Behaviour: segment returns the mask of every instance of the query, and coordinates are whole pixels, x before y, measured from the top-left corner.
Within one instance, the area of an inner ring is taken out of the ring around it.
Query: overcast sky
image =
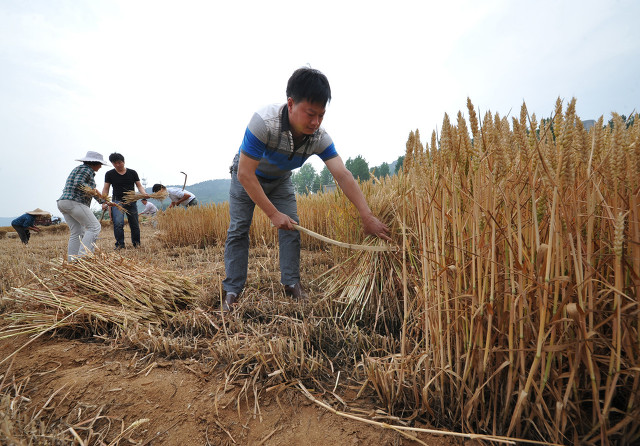
[[[330,82],[333,96],[323,123],[343,160],[361,155],[373,166],[396,160],[404,151],[409,132],[419,128],[424,142],[441,126],[445,111],[453,120],[460,109],[465,115],[468,96],[482,115],[487,111],[518,116],[523,101],[539,118],[551,116],[557,98],[577,98],[577,114],[583,119],[609,118],[612,111],[627,115],[640,107],[640,1],[518,1],[514,0],[470,1],[278,1],[0,0],[0,217],[13,217],[38,207],[60,216],[56,204],[67,176],[89,149],[106,156],[115,151],[124,154],[127,164],[150,184],[181,184],[188,173],[188,184],[228,177],[228,169],[252,113],[265,104],[285,102],[286,81],[294,70],[306,64],[325,72]],[[96,174],[98,189],[102,188],[106,166]],[[318,171],[323,164],[318,160],[312,163]]]

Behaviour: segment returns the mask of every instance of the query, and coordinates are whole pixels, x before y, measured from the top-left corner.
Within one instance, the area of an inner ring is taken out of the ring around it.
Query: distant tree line
[[[292,174],[292,181],[295,189],[298,194],[316,193],[322,190],[324,186],[334,185],[333,177],[325,165],[319,174],[311,164],[305,164],[297,171]],[[370,168],[368,162],[359,154],[355,159],[350,158],[345,162],[345,166],[352,174],[355,179],[359,181],[367,181],[373,176],[377,178],[381,178],[395,174],[401,170],[403,165],[404,156],[400,156],[397,160],[390,165],[384,161],[381,165]]]

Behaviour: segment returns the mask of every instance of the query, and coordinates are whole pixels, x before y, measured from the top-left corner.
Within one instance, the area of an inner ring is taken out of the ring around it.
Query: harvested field
[[[160,279],[159,270],[174,270],[191,281],[199,291],[197,305],[168,322],[162,329],[143,324],[139,329],[112,322],[85,319],[34,338],[24,335],[0,340],[0,436],[2,444],[73,444],[83,444],[242,445],[347,444],[414,445],[423,444],[447,446],[464,442],[418,432],[419,442],[410,440],[400,433],[333,413],[311,401],[296,382],[288,382],[275,371],[281,368],[273,362],[283,354],[290,354],[291,367],[307,368],[304,364],[295,365],[296,351],[284,352],[290,346],[274,338],[276,319],[265,323],[266,332],[255,335],[261,321],[278,315],[283,324],[302,316],[310,307],[289,300],[278,288],[277,253],[271,249],[257,249],[251,261],[252,287],[241,303],[237,318],[223,319],[218,309],[219,291],[223,273],[222,247],[165,247],[149,223],[142,226],[143,248],[125,250],[121,256],[112,252],[113,237],[110,226],[104,227],[97,244],[109,261],[137,265],[133,272],[143,267]],[[67,246],[65,232],[34,234],[27,248],[13,238],[0,240],[0,266],[3,272],[0,308],[4,322],[19,311],[15,303],[6,300],[14,286],[28,288],[42,279],[52,279]],[[378,414],[373,391],[362,391],[349,372],[336,365],[331,384],[315,382],[313,376],[301,381],[317,399],[366,419],[394,422]],[[327,269],[329,258],[321,252],[303,252],[304,274],[310,278]],[[312,288],[313,300],[321,294]],[[100,283],[107,288],[108,279]]]

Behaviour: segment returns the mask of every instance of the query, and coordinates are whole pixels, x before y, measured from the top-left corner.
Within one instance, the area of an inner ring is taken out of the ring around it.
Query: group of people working
[[[337,152],[333,140],[321,126],[331,94],[329,82],[325,75],[317,70],[304,67],[295,71],[288,81],[286,91],[287,103],[268,106],[254,113],[247,127],[240,147],[232,162],[229,201],[230,220],[224,254],[226,277],[223,282],[224,296],[222,306],[225,311],[232,310],[243,290],[247,279],[249,244],[249,230],[256,204],[264,211],[278,231],[279,239],[281,282],[286,293],[296,299],[306,299],[306,293],[300,282],[300,235],[293,225],[299,223],[295,193],[291,178],[292,170],[301,167],[311,155],[319,155],[344,193],[359,212],[365,233],[389,240],[389,228],[373,215],[359,186]],[[69,261],[92,250],[102,227],[89,207],[91,197],[80,189],[81,184],[95,189],[95,173],[105,164],[101,154],[89,151],[81,160],[82,164],[73,169],[66,182],[58,207],[70,228],[68,255]],[[133,246],[140,246],[137,203],[122,204],[123,194],[137,188],[141,194],[146,195],[135,170],[126,168],[122,155],[115,153],[108,158],[115,168],[107,172],[102,193],[104,197],[113,186],[113,201],[122,205],[127,210]],[[196,196],[179,188],[166,188],[160,184],[155,184],[152,189],[153,193],[166,189],[171,200],[171,206],[181,205],[192,206],[197,204]],[[124,216],[118,208],[111,207],[116,249],[124,247]],[[104,210],[111,203],[103,203]]]
[[[113,227],[116,250],[125,248],[124,226],[126,213],[131,235],[132,247],[140,247],[140,231],[137,201],[126,203],[124,199],[127,192],[135,192],[136,188],[143,197],[142,202],[145,207],[140,214],[156,215],[157,207],[148,201],[149,195],[145,190],[136,171],[125,166],[124,156],[119,153],[111,153],[109,160],[114,168],[106,172],[102,193],[96,189],[95,174],[103,165],[107,165],[100,153],[89,150],[84,157],[77,160],[83,163],[74,168],[67,178],[62,195],[57,201],[58,208],[70,229],[68,248],[68,260],[72,261],[75,257],[82,256],[94,250],[96,241],[102,226],[90,208],[92,196],[102,205],[103,213],[109,208]],[[195,195],[187,191],[172,187],[167,188],[161,184],[155,184],[152,189],[154,193],[165,189],[171,201],[170,207],[180,204],[191,205],[198,204]],[[101,198],[107,196],[113,187],[113,198],[108,202]],[[94,190],[95,194],[89,194],[86,190]]]

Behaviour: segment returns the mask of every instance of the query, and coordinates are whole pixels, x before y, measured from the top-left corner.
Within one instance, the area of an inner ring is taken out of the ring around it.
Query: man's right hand
[[[102,209],[104,212],[107,208],[109,206],[105,203],[103,203],[102,205]]]
[[[277,211],[270,217],[272,223],[276,228],[286,230],[295,230],[292,224],[299,224],[285,214]]]

